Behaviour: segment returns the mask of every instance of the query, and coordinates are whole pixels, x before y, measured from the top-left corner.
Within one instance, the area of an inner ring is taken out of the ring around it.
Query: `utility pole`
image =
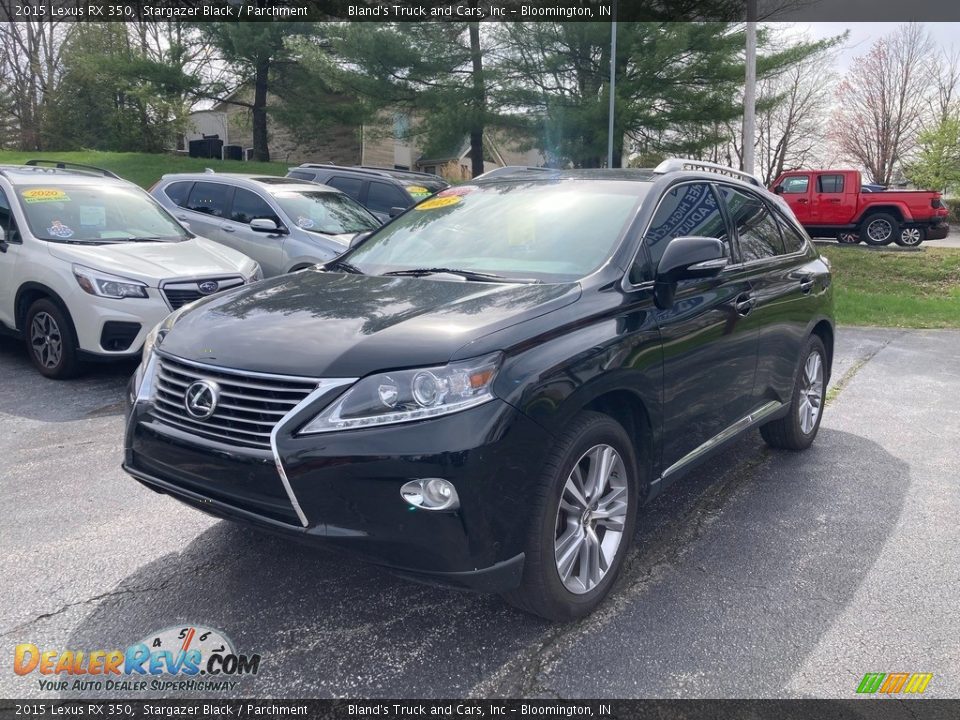
[[[612,15],[611,40],[610,63],[609,98],[608,117],[608,135],[607,168],[613,168],[614,128],[615,94],[616,54],[617,30],[617,0],[613,0]]]
[[[754,157],[756,93],[756,44],[757,22],[757,0],[747,0],[746,11],[747,22],[746,27],[746,76],[745,81],[743,135],[742,139],[743,155],[743,170],[751,174],[754,173],[755,161]]]

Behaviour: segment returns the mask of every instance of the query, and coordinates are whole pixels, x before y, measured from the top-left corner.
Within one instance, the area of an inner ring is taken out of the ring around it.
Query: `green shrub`
[[[960,198],[953,198],[949,199],[943,199],[949,210],[949,214],[948,216],[949,222],[953,223],[960,224]]]

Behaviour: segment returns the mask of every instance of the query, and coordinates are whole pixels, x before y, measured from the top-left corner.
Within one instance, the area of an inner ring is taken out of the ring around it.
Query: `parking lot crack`
[[[876,347],[855,362],[833,385],[827,392],[825,400],[825,405],[830,405],[840,394],[861,369],[892,342],[905,334],[903,331],[897,334],[887,338]]]

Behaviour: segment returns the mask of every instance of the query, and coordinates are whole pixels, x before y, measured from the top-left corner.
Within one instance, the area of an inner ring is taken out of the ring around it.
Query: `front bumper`
[[[335,547],[418,580],[488,591],[504,591],[519,584],[534,492],[550,437],[540,426],[504,402],[496,400],[466,411],[421,422],[329,434],[302,436],[278,432],[277,449],[293,492],[307,519],[306,527],[299,521],[270,451],[221,445],[171,428],[152,417],[148,401],[130,407],[123,468],[145,485],[210,514],[306,542]],[[454,483],[460,496],[460,509],[437,513],[411,507],[400,496],[400,486],[414,478],[441,477]],[[298,429],[303,423],[299,417],[287,426]],[[311,416],[320,409],[312,407],[305,413]]]
[[[120,299],[105,298],[89,295],[78,288],[76,292],[70,294],[65,300],[76,330],[79,349],[86,355],[107,358],[120,358],[136,356],[140,351],[145,338],[151,329],[170,314],[170,310],[156,288],[147,288],[148,297]],[[139,324],[139,329],[127,346],[120,350],[112,350],[103,346],[104,330],[107,323],[122,323]]]

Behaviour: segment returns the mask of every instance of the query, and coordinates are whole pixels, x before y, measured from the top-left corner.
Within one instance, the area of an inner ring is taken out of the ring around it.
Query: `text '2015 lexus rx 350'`
[[[834,348],[831,272],[783,201],[740,173],[670,160],[655,171],[517,171],[440,192],[378,230],[331,263],[205,298],[171,315],[152,332],[132,384],[123,465],[139,482],[211,514],[349,551],[412,577],[504,594],[514,604],[548,618],[567,619],[587,614],[605,597],[616,577],[633,535],[638,508],[735,437],[755,426],[773,447],[802,451],[817,435]]]

